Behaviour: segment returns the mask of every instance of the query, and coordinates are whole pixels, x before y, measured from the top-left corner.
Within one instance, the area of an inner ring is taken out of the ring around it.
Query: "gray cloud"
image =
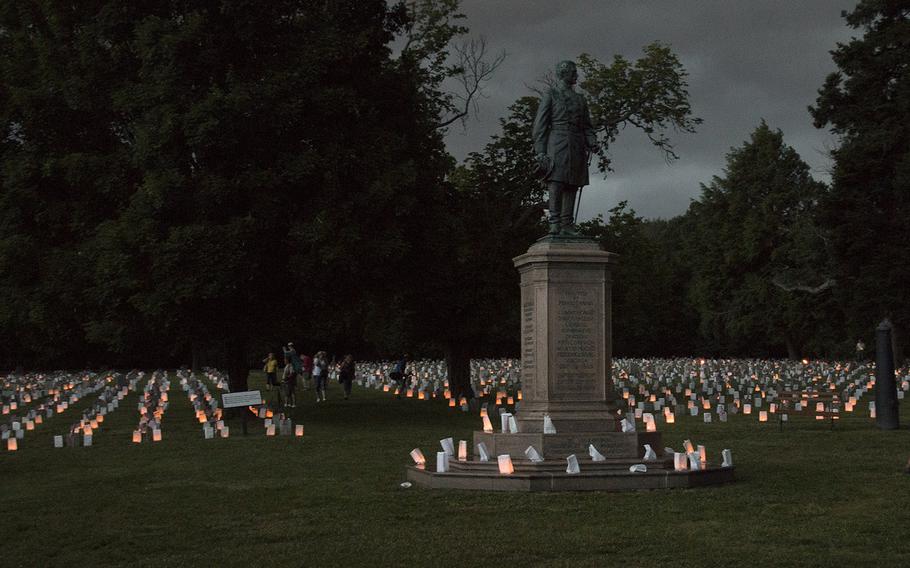
[[[620,134],[613,152],[615,172],[606,177],[592,170],[592,184],[585,190],[580,218],[604,214],[620,200],[627,200],[641,216],[666,218],[681,214],[700,191],[699,185],[722,173],[727,152],[743,143],[762,118],[783,131],[785,140],[798,151],[818,179],[828,182],[830,163],[824,151],[836,144],[831,134],[813,128],[807,107],[813,103],[826,75],[836,69],[828,52],[855,34],[840,17],[841,10],[851,10],[855,2],[836,0],[774,0],[578,1],[556,3],[551,0],[462,0],[462,10],[473,35],[484,35],[492,49],[504,49],[510,54],[487,88],[488,98],[482,100],[479,119],[468,124],[466,133],[455,127],[446,137],[450,151],[459,159],[482,147],[499,128],[498,120],[514,100],[529,93],[527,88],[559,61],[587,51],[607,64],[615,53],[637,60],[644,45],[656,40],[670,44],[689,73],[690,95],[694,113],[705,120],[695,135],[671,135],[681,159],[669,165],[641,134],[628,130]]]

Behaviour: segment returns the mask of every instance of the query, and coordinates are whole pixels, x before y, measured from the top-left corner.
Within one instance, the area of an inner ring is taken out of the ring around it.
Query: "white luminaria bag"
[[[449,456],[455,456],[454,442],[453,438],[450,437],[440,440],[440,443],[444,452]]]
[[[636,428],[634,420],[631,420],[627,417],[621,421],[622,427],[622,433],[636,432]]]
[[[675,471],[687,471],[687,458],[685,453],[674,452],[674,467]]]
[[[630,465],[629,471],[632,473],[643,473],[647,472],[647,468],[646,465],[642,464],[636,464],[631,466]]]
[[[509,433],[509,419],[511,416],[511,414],[507,412],[500,413],[501,423],[501,433]]]
[[[509,419],[509,431],[514,434],[519,432],[517,422],[514,416],[510,414]]]
[[[591,457],[592,461],[599,462],[606,461],[605,456],[598,451],[593,444],[589,444],[588,450]]]
[[[533,446],[529,446],[525,451],[525,454],[531,462],[540,462],[544,461],[538,452]]]
[[[566,473],[571,474],[576,474],[580,472],[579,464],[576,455],[573,454],[567,457],[567,466]]]
[[[555,427],[551,419],[548,414],[545,414],[543,418],[544,423],[543,428],[543,434],[556,434],[557,432]]]
[[[510,475],[510,474],[514,473],[514,466],[512,462],[509,454],[505,454],[501,455],[498,455],[498,466],[500,474]]]
[[[490,462],[490,456],[487,448],[483,442],[479,442],[477,445],[477,448],[479,456],[479,461],[484,462]]]
[[[654,450],[649,444],[644,444],[645,453],[642,459],[646,461],[652,461],[657,460],[657,456]]]
[[[436,471],[439,473],[443,473],[448,471],[448,461],[449,455],[444,451],[440,452],[437,452]]]
[[[722,452],[723,460],[722,467],[733,467],[732,451],[729,449],[723,449]]]
[[[426,461],[423,452],[418,448],[414,448],[410,453],[410,455],[414,461],[416,465],[424,465]]]
[[[483,426],[483,431],[487,433],[492,433],[493,431],[492,423],[487,415],[483,415],[485,416],[482,416]]]

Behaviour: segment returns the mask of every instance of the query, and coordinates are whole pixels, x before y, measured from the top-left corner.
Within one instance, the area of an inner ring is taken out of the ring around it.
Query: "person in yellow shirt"
[[[277,386],[277,370],[278,362],[273,353],[269,352],[267,358],[263,359],[264,366],[263,370],[266,372],[267,384],[267,390],[271,390],[273,386]]]

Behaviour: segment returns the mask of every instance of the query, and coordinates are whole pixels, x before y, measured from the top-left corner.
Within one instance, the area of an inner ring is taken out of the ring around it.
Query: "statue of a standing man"
[[[549,201],[549,235],[576,236],[574,212],[576,198],[579,188],[589,184],[589,157],[596,148],[597,141],[587,104],[583,96],[574,90],[578,77],[576,65],[571,61],[561,61],[556,67],[557,85],[549,90],[541,100],[533,126],[534,147],[541,173],[548,185]]]

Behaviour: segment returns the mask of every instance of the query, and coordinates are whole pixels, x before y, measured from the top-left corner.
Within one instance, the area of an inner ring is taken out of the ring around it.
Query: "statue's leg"
[[[548,182],[549,206],[549,214],[548,218],[549,226],[549,234],[554,235],[559,233],[560,227],[560,222],[562,199],[562,193],[563,184],[556,182]]]
[[[576,197],[578,189],[576,186],[564,185],[562,189],[561,202],[561,213],[559,221],[560,234],[567,234],[573,236],[577,234],[574,229],[575,220],[574,218]]]

